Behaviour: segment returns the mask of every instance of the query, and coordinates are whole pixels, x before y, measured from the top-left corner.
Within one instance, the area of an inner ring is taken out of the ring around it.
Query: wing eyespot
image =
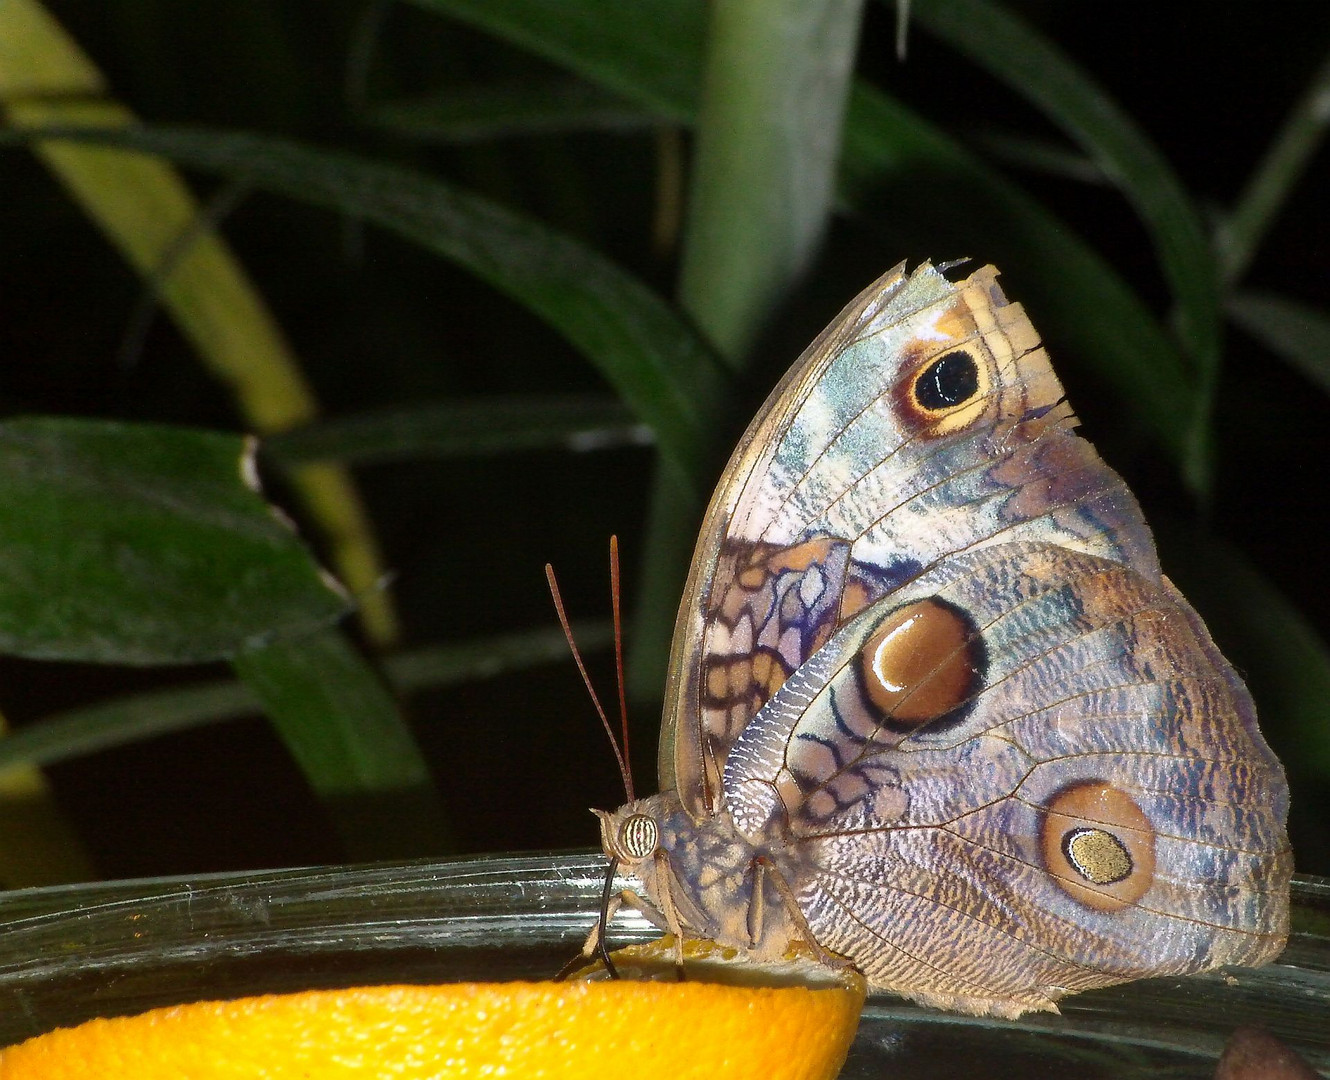
[[[970,618],[962,610],[935,597],[908,604],[891,613],[864,644],[858,656],[859,682],[866,700],[876,710],[883,725],[897,731],[912,731],[954,714],[971,700],[981,686],[986,666],[982,639]]]
[[[1127,846],[1112,833],[1101,829],[1085,828],[1075,828],[1063,834],[1061,846],[1063,857],[1082,877],[1096,885],[1115,884],[1129,877],[1134,866]]]
[[[1148,818],[1130,795],[1105,781],[1088,780],[1062,787],[1048,802],[1040,832],[1045,867],[1062,891],[1084,906],[1103,912],[1117,911],[1140,899],[1153,884],[1155,865],[1155,833]]]
[[[950,349],[944,353],[927,358],[904,380],[897,393],[898,406],[904,420],[930,436],[948,435],[963,430],[988,412],[991,400],[993,379],[987,359],[977,353],[975,346]]]
[[[957,348],[932,361],[915,376],[912,389],[915,405],[930,413],[943,413],[966,404],[978,393],[980,382],[980,366],[969,351]]]

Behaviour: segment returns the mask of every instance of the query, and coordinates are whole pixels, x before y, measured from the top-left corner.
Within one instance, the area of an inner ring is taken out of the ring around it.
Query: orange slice
[[[616,952],[616,964],[631,977],[616,981],[531,982],[374,986],[185,1004],[53,1031],[0,1051],[0,1080],[250,1080],[333,1080],[378,1077],[406,1080],[484,1077],[631,1077],[635,1080],[750,1077],[762,1080],[831,1079],[844,1062],[864,999],[864,985],[857,975],[839,976],[807,959],[759,969],[708,943],[688,943],[688,982],[673,981],[668,942]]]

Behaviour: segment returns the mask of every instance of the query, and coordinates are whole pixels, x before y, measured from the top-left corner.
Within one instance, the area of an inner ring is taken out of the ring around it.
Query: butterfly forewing
[[[907,275],[899,266],[855,299],[792,368],[741,440],[712,501],[676,628],[660,779],[696,814],[714,809],[720,769],[741,729],[786,677],[824,643],[834,627],[951,554],[982,544],[1034,536],[1136,565],[1147,575],[1158,574],[1153,548],[1133,496],[1086,442],[1071,433],[1075,420],[1023,308],[1005,302],[990,266],[957,286],[928,264]]]

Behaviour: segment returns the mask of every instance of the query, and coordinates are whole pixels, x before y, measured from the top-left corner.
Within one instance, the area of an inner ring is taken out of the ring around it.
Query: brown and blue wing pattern
[[[1287,792],[1281,767],[1260,736],[1250,697],[1195,613],[1162,573],[1134,496],[1084,439],[1024,310],[1006,301],[989,266],[954,284],[927,264],[908,274],[900,266],[856,298],[797,362],[760,411],[729,463],[708,511],[676,627],[660,760],[662,794],[602,816],[605,844],[687,930],[770,957],[801,939],[849,959],[877,986],[958,1011],[1007,1015],[1051,1007],[1064,994],[1128,979],[1268,961],[1282,949],[1288,922]],[[640,836],[646,823],[659,840],[649,856],[620,836]]]
[[[874,984],[944,1006],[997,1013],[1048,1007],[1064,993],[1134,977],[1265,962],[1280,951],[1287,932],[1287,883],[1292,864],[1283,828],[1288,803],[1282,772],[1256,729],[1251,700],[1172,586],[1098,557],[1038,543],[990,545],[950,559],[843,627],[809,666],[787,702],[780,690],[740,735],[723,774],[726,806],[739,834],[761,843],[778,831],[783,839],[772,859],[790,884],[817,942],[854,960]],[[873,698],[874,673],[900,666],[880,651],[901,647],[890,631],[904,613],[939,612],[924,632],[947,639],[912,692],[929,697],[929,675],[954,663],[975,673],[971,691],[954,679],[933,690],[927,708],[883,710]]]
[[[821,643],[817,633],[775,635],[772,618],[788,631],[790,604],[814,594],[806,623],[821,626],[830,598],[836,598],[838,624],[957,551],[1032,536],[1134,565],[1150,577],[1159,574],[1151,542],[1133,496],[1086,442],[1073,434],[1075,418],[1023,308],[1005,301],[989,266],[957,286],[928,264],[908,274],[900,266],[861,294],[801,357],[762,408],[732,457],[708,512],[676,628],[661,758],[661,787],[677,789],[685,807],[698,816],[714,810],[720,767],[739,732],[779,682],[762,670],[746,688],[717,697],[707,691],[717,669],[731,669],[758,639],[775,637],[786,645],[770,658],[788,675]],[[779,549],[811,550],[820,546],[832,559],[810,568],[785,605],[769,604],[770,587],[755,585],[755,562]],[[974,386],[972,395],[956,407],[947,398]]]

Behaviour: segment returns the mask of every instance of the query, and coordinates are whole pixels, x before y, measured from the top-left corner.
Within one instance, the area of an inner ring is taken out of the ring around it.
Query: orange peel
[[[129,1017],[93,1019],[76,1027],[58,1029],[0,1051],[0,1080],[174,1080],[186,1076],[194,1080],[334,1080],[375,1077],[411,1080],[428,1078],[633,1076],[636,1080],[755,1078],[762,1080],[832,1080],[844,1062],[864,999],[864,983],[855,973],[836,974],[805,957],[759,968],[710,943],[687,943],[688,980],[673,978],[672,947],[667,941],[616,952],[616,966],[631,977],[609,982],[592,974],[565,982],[458,983],[428,986],[394,985],[311,991],[176,1005]]]

